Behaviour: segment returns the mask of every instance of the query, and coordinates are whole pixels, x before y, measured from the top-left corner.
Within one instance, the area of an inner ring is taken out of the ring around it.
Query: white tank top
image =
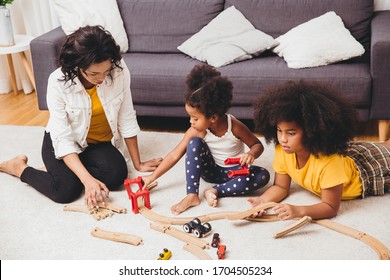
[[[241,140],[234,136],[231,129],[232,127],[231,115],[227,113],[228,128],[225,134],[221,137],[215,136],[210,130],[206,129],[206,136],[203,138],[209,147],[215,161],[219,166],[226,167],[224,161],[228,158],[232,158],[236,157],[240,154],[244,153],[244,144]]]

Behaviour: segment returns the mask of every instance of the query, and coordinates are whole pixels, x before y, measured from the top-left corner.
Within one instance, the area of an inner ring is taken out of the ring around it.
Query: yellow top
[[[95,85],[92,89],[85,89],[90,96],[91,101],[92,105],[92,114],[91,118],[90,127],[87,137],[87,143],[94,144],[102,142],[108,142],[112,140],[113,135],[105,114],[103,107],[99,98],[97,94],[97,89]]]
[[[354,199],[362,194],[362,185],[359,173],[353,160],[349,157],[336,154],[329,156],[325,156],[321,155],[317,158],[312,154],[303,168],[299,169],[295,153],[289,154],[284,151],[280,145],[276,145],[273,167],[276,173],[289,175],[294,182],[304,188],[321,197],[321,190],[343,184],[342,200]]]

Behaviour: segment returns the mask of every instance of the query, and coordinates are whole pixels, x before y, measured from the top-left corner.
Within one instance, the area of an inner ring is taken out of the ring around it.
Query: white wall
[[[375,7],[374,5],[375,10],[390,10],[390,0],[375,0],[374,3]]]

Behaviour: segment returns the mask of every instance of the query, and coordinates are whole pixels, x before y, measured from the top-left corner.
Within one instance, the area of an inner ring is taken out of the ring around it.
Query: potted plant
[[[15,0],[0,0],[0,6],[5,6],[6,4],[10,4]]]
[[[10,4],[15,0],[0,0],[0,47],[3,46],[10,46],[14,45],[14,39],[12,25],[9,9],[6,8],[6,4]]]

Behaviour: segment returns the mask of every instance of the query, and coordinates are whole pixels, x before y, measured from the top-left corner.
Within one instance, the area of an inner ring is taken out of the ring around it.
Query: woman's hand
[[[109,191],[105,184],[98,180],[92,177],[83,182],[85,189],[85,205],[89,208],[97,207],[99,201],[103,203],[104,203],[104,198],[102,194],[102,191],[106,192],[105,193],[106,198],[110,197],[109,196]]]
[[[148,172],[153,171],[158,167],[162,160],[162,158],[155,158],[153,159],[145,162],[141,162],[137,170],[141,172]]]

